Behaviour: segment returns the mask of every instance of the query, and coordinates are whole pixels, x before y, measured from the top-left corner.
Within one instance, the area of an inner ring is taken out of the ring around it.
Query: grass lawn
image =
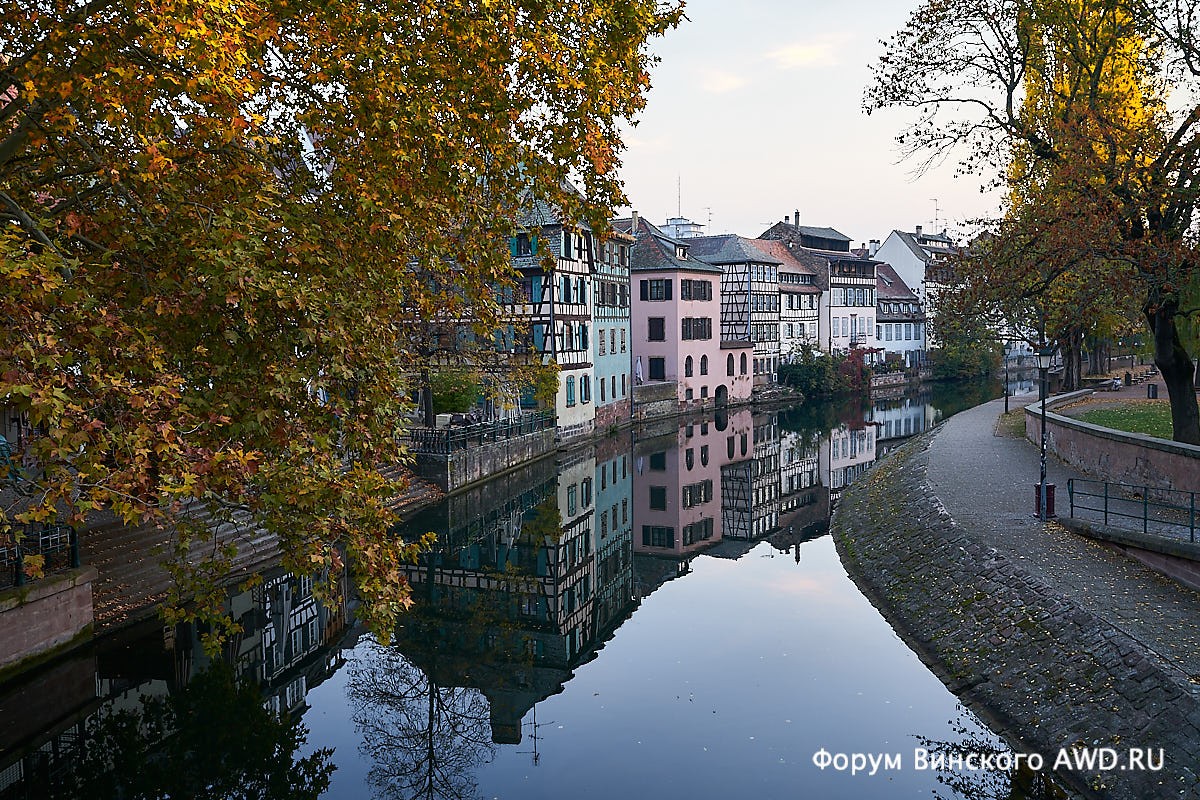
[[[1094,410],[1077,414],[1076,418],[1089,423],[1122,431],[1145,434],[1170,440],[1173,436],[1169,403],[1163,402],[1144,402],[1125,405],[1118,407]]]

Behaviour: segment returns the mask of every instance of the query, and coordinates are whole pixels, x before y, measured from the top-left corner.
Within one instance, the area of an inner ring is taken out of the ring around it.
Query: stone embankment
[[[974,711],[1007,740],[1015,752],[1040,753],[1050,767],[1061,748],[1111,748],[1123,756],[1132,748],[1161,749],[1165,764],[1162,770],[1058,771],[1055,779],[1086,797],[1138,800],[1200,797],[1200,695],[1196,691],[1200,676],[1185,674],[1178,663],[1086,606],[1040,569],[1036,555],[1029,560],[1003,546],[991,546],[989,535],[974,520],[960,524],[950,514],[929,481],[930,447],[945,426],[915,439],[880,465],[868,478],[848,487],[831,527],[844,563],[852,577],[924,662]],[[1051,522],[1053,536],[1073,536]],[[1133,605],[1137,600],[1126,595],[1114,604]],[[1162,580],[1148,572],[1135,580]],[[1112,557],[1095,548],[1099,559]],[[1136,581],[1124,591],[1137,592]]]

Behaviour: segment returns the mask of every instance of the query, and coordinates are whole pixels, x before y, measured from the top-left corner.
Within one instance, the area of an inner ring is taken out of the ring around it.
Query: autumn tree
[[[1197,255],[1194,227],[1200,159],[1200,51],[1192,37],[1187,8],[1198,10],[1194,2],[1119,0],[927,0],[887,43],[864,101],[868,111],[897,106],[916,111],[916,120],[899,138],[902,147],[926,166],[960,151],[964,170],[978,172],[988,183],[1006,185],[1024,237],[1036,241],[1049,258],[1025,258],[1022,294],[1039,285],[1060,291],[1059,308],[1085,320],[1091,306],[1077,302],[1075,292],[1102,290],[1126,312],[1132,304],[1153,336],[1155,360],[1168,386],[1176,440],[1200,444],[1200,421],[1194,389],[1195,375],[1186,337],[1187,320],[1197,312],[1185,287],[1195,283]],[[1054,299],[1046,295],[1040,302],[1044,313]]]
[[[502,321],[495,290],[512,279],[506,246],[517,208],[528,192],[598,225],[620,200],[618,125],[644,106],[650,41],[679,21],[681,9],[652,1],[386,0],[368,5],[324,4],[301,0],[67,0],[32,0],[7,9],[0,23],[0,307],[8,329],[0,344],[0,396],[38,431],[18,457],[38,467],[24,477],[22,502],[4,508],[4,521],[84,520],[100,509],[178,530],[181,553],[207,530],[196,511],[247,515],[279,535],[287,569],[335,573],[348,552],[368,621],[383,631],[408,600],[398,561],[412,553],[385,533],[394,523],[386,501],[400,489],[386,468],[405,457],[396,435],[412,410],[414,356],[407,346],[409,321],[452,316],[488,331]],[[580,194],[562,192],[564,179],[574,180]]]

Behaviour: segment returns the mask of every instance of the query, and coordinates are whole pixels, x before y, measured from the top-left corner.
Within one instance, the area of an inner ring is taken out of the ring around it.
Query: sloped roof
[[[780,271],[813,275],[814,281],[813,285],[793,284],[781,285],[781,290],[803,293],[820,293],[820,289],[816,284],[819,277],[819,271],[809,263],[801,260],[794,251],[789,248],[787,243],[777,240],[761,240],[754,240],[754,246],[761,251],[778,259]],[[800,248],[802,256],[809,262],[818,261],[823,261],[827,266],[828,262],[821,258],[810,254]]]
[[[693,255],[689,246],[690,240],[685,241],[675,239],[665,234],[653,224],[644,219],[639,218],[637,238],[630,252],[630,272],[677,270],[720,274],[724,271],[719,267]],[[628,231],[631,220],[614,220],[613,225],[615,229]],[[678,246],[684,247],[688,256],[685,260],[677,258],[675,254]]]
[[[877,296],[880,300],[917,301],[916,296],[890,265],[886,263],[879,263],[876,268],[877,272]]]
[[[893,232],[909,249],[916,257],[924,263],[929,263],[932,259],[932,255],[917,242],[914,235],[903,231],[895,230]]]
[[[690,252],[713,264],[763,263],[768,264],[780,264],[779,260],[759,249],[754,241],[734,234],[719,235],[688,238],[685,243],[689,248]]]

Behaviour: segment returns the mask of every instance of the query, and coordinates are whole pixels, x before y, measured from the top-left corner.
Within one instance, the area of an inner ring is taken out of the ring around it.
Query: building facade
[[[631,307],[629,265],[633,237],[626,232],[613,232],[598,245],[593,286],[593,306],[595,333],[593,340],[595,423],[596,431],[606,431],[631,421],[632,373],[632,355],[630,317]]]
[[[695,256],[721,268],[720,301],[720,325],[722,340],[748,340],[753,342],[753,375],[756,388],[776,383],[780,356],[780,295],[779,260],[754,246],[753,240],[730,234],[690,238],[687,242]]]

